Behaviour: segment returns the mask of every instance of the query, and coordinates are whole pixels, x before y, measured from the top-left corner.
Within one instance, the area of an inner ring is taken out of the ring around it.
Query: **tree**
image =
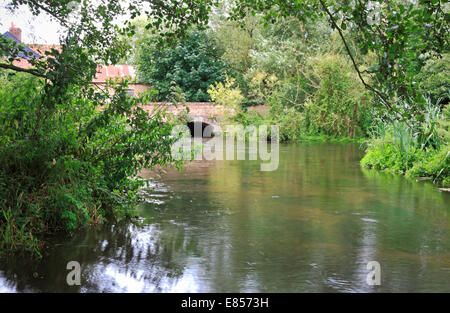
[[[267,23],[274,22],[278,17],[293,16],[303,21],[316,19],[325,16],[333,28],[337,30],[353,66],[365,88],[376,94],[379,101],[392,113],[396,113],[397,117],[406,117],[415,116],[422,119],[421,110],[424,103],[422,96],[416,87],[414,78],[424,65],[427,59],[449,50],[449,29],[448,25],[449,15],[445,10],[444,5],[449,1],[427,0],[410,1],[396,0],[378,1],[360,0],[356,1],[298,0],[238,0],[233,12],[232,18],[241,22],[247,10],[261,12],[264,16]],[[363,54],[371,51],[377,55],[377,63],[371,68],[367,70],[361,70],[353,48],[347,42],[350,35],[359,38],[359,49]]]
[[[211,84],[224,80],[225,76],[225,65],[220,58],[221,55],[215,44],[214,39],[210,38],[205,32],[196,31],[192,31],[182,40],[175,46],[157,46],[154,42],[150,40],[143,44],[138,57],[138,70],[141,81],[145,82],[151,85],[154,89],[158,90],[158,99],[165,101],[170,93],[172,84],[179,86],[186,95],[187,101],[209,101],[210,99],[207,90]]]
[[[35,68],[29,69],[23,69],[12,64],[24,51],[23,46],[0,36],[0,58],[7,58],[6,62],[0,62],[0,68],[24,72],[37,76],[46,78],[54,82],[61,79],[55,74],[65,72],[63,76],[68,76],[64,69],[74,72],[83,73],[77,79],[83,78],[84,83],[89,84],[95,74],[96,62],[102,62],[108,64],[113,64],[126,56],[129,47],[120,35],[133,36],[137,28],[131,21],[144,13],[147,17],[146,28],[156,32],[161,29],[166,30],[160,36],[159,41],[169,41],[184,35],[184,33],[192,24],[196,24],[199,28],[204,28],[208,24],[210,10],[216,1],[192,0],[188,1],[132,0],[125,2],[114,0],[91,1],[87,0],[45,0],[41,1],[29,0],[11,0],[7,6],[16,11],[20,5],[27,5],[35,15],[47,14],[58,21],[65,31],[64,37],[62,41],[63,51],[54,50],[48,53],[49,58],[33,59],[29,60]],[[74,48],[70,51],[64,50],[74,44],[81,49],[74,55],[84,54],[90,58],[83,57],[80,62],[73,62],[76,58],[63,62],[66,55],[75,53]],[[131,19],[127,20],[122,28],[113,23],[114,19],[129,13]],[[147,4],[147,9],[142,5]]]
[[[420,87],[425,95],[429,97],[433,103],[438,103],[442,107],[450,103],[450,54],[444,54],[441,58],[433,59],[429,60],[425,66],[422,69],[418,76],[418,82]]]
[[[107,89],[100,89],[91,83],[96,73],[97,63],[113,64],[126,57],[129,46],[124,37],[133,34],[135,28],[128,21],[122,29],[114,23],[115,18],[127,12],[134,18],[140,14],[139,2],[133,0],[125,3],[116,0],[78,1],[79,6],[73,6],[74,0],[10,0],[10,6],[13,11],[26,4],[34,14],[48,14],[58,21],[65,31],[61,41],[61,49],[53,49],[40,58],[28,59],[32,66],[28,69],[15,66],[14,62],[25,52],[24,46],[5,38],[0,37],[0,168],[0,252],[18,248],[27,249],[39,253],[41,235],[58,231],[71,232],[81,226],[133,216],[133,209],[139,197],[138,191],[143,182],[138,176],[141,168],[151,168],[157,165],[178,164],[171,157],[171,146],[177,138],[171,134],[172,126],[170,118],[165,115],[163,110],[157,108],[151,115],[138,106],[142,103],[147,103],[154,100],[153,91],[132,99],[126,93],[128,80],[110,81]],[[209,5],[202,0],[192,0],[188,2],[149,0],[150,27],[164,27],[168,30],[163,36],[169,40],[175,35],[181,35],[193,22],[204,26],[208,19]]]

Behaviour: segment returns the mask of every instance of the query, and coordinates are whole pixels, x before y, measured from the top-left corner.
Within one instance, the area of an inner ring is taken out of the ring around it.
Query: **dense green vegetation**
[[[185,94],[187,101],[196,102],[206,102],[210,100],[207,91],[208,87],[215,82],[223,80],[225,69],[224,63],[220,60],[220,56],[213,39],[208,37],[204,32],[192,31],[175,46],[164,47],[158,46],[151,38],[142,42],[139,48],[138,67],[141,82],[150,84],[154,89],[158,91],[157,99],[165,102],[170,94],[173,84],[179,87]]]
[[[170,146],[175,139],[170,137],[172,124],[160,124],[164,112],[159,112],[149,119],[148,113],[136,108],[137,103],[151,99],[148,95],[137,98],[127,98],[126,93],[126,82],[115,86],[115,93],[102,111],[97,110],[99,103],[85,96],[83,90],[74,85],[68,92],[71,100],[56,102],[51,110],[42,106],[46,96],[44,80],[19,74],[13,74],[7,78],[3,75],[0,96],[0,195],[2,210],[0,229],[0,249],[26,248],[38,252],[39,244],[35,236],[57,232],[71,232],[81,226],[111,221],[134,215],[133,209],[138,199],[138,191],[143,182],[135,177],[140,169],[170,162]],[[39,118],[40,113],[45,110],[45,118]]]
[[[450,92],[449,88],[450,84],[450,54],[447,53],[442,55],[442,58],[433,59],[428,61],[417,76],[418,83],[421,90],[424,95],[429,98],[431,102],[442,107],[445,105],[450,103]]]
[[[315,140],[357,140],[368,138],[367,153],[361,165],[416,176],[426,176],[445,185],[449,185],[449,98],[448,9],[443,6],[449,2],[419,0],[417,4],[400,0],[384,1],[375,22],[367,0],[354,3],[299,0],[277,0],[189,1],[189,5],[180,5],[180,1],[146,1],[151,9],[146,17],[134,19],[143,11],[136,0],[122,6],[118,1],[108,0],[96,5],[83,2],[76,19],[70,18],[69,0],[51,1],[11,0],[12,9],[24,3],[36,14],[46,12],[58,20],[65,31],[61,51],[53,50],[45,58],[29,60],[34,68],[22,69],[13,64],[24,48],[0,36],[1,74],[0,109],[0,249],[5,252],[21,248],[38,252],[42,235],[59,231],[69,233],[82,226],[132,216],[141,182],[137,176],[141,168],[174,163],[170,155],[172,122],[161,110],[149,118],[137,105],[155,100],[180,101],[213,101],[235,109],[235,114],[225,121],[247,125],[275,124],[280,126],[282,141]],[[140,80],[149,83],[155,90],[135,98],[126,97],[127,80],[110,82],[111,93],[91,85],[98,63],[114,64],[128,59],[138,65]],[[121,28],[112,21],[125,13],[132,17]],[[268,107],[266,115],[248,108],[262,105]]]
[[[367,153],[361,162],[362,165],[378,169],[385,169],[392,172],[404,174],[414,177],[425,177],[433,179],[434,182],[441,181],[444,186],[450,186],[450,148],[448,139],[449,133],[448,124],[450,120],[450,107],[448,104],[441,115],[438,108],[430,106],[426,115],[426,120],[415,127],[412,127],[405,122],[381,123],[375,129],[372,137],[369,141],[368,146]]]
[[[107,88],[99,88],[91,84],[99,62],[114,64],[126,56],[127,46],[122,39],[125,33],[131,35],[133,31],[131,27],[120,30],[111,22],[114,18],[127,12],[136,15],[139,10],[134,7],[124,8],[116,1],[111,0],[97,5],[85,3],[81,6],[78,19],[69,18],[68,1],[11,1],[12,9],[24,3],[36,14],[43,11],[48,12],[59,21],[66,31],[61,50],[54,49],[41,59],[29,59],[34,68],[20,68],[13,63],[24,47],[1,36],[0,45],[0,86],[0,252],[27,251],[38,254],[42,251],[43,239],[46,235],[57,233],[70,233],[83,226],[109,222],[136,215],[133,209],[139,199],[138,191],[143,182],[137,175],[142,168],[151,168],[157,165],[178,164],[171,159],[170,146],[178,138],[171,136],[172,124],[161,109],[150,116],[137,106],[141,103],[147,103],[154,100],[154,91],[132,98],[126,95],[128,81],[110,81]],[[170,9],[171,18],[176,21],[186,13]],[[197,19],[200,15],[194,14],[191,19]],[[161,10],[155,9],[154,13],[162,14]]]

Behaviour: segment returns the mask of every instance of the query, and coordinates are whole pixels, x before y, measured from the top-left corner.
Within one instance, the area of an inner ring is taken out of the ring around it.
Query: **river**
[[[0,292],[24,292],[33,291],[56,292],[450,292],[450,195],[439,191],[430,182],[414,182],[401,176],[360,168],[359,161],[363,154],[359,144],[281,144],[279,166],[276,171],[261,172],[259,161],[197,161],[187,165],[183,171],[168,169],[162,175],[149,170],[142,173],[149,181],[144,191],[147,201],[136,209],[142,217],[142,225],[125,223],[82,231],[72,238],[55,239],[47,255],[39,261],[18,258],[0,263]],[[69,272],[65,267],[69,261],[77,261],[81,266],[81,286],[68,286],[65,279]],[[375,260],[380,266],[380,285],[368,285],[367,276],[371,270],[366,264]]]

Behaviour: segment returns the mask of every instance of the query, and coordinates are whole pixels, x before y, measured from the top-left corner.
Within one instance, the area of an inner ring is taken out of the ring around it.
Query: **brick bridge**
[[[182,114],[186,114],[187,110],[186,107],[189,108],[187,125],[190,129],[192,136],[194,133],[194,128],[201,126],[202,134],[207,126],[212,126],[212,132],[211,136],[204,136],[209,137],[219,134],[218,119],[224,115],[226,111],[232,113],[232,109],[227,108],[213,103],[203,102],[187,102],[185,106],[181,105],[175,106],[170,103],[152,103],[148,105],[141,105],[142,108],[151,114],[156,108],[165,108],[167,113],[177,115]]]

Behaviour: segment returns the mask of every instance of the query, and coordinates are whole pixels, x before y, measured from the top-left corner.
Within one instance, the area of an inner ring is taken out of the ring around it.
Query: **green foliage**
[[[442,141],[446,142],[450,142],[450,104],[448,104],[443,108],[442,113],[442,118],[438,123],[436,131],[437,131],[438,135],[441,139]]]
[[[26,69],[17,67],[13,61],[24,56],[25,47],[0,36],[0,68],[14,71],[1,74],[0,112],[0,252],[11,251],[21,248],[39,253],[40,239],[45,234],[57,232],[71,232],[81,226],[133,216],[133,208],[139,197],[137,192],[142,182],[137,176],[141,169],[171,163],[170,146],[177,138],[171,136],[171,119],[160,110],[154,111],[151,116],[137,105],[155,100],[152,92],[132,99],[126,95],[127,81],[111,81],[103,91],[91,86],[98,64],[114,64],[129,57],[130,43],[126,40],[136,32],[136,27],[128,20],[121,29],[114,20],[126,13],[133,19],[145,12],[149,19],[146,26],[159,34],[159,41],[173,42],[174,34],[181,37],[194,22],[201,28],[207,24],[213,1],[194,0],[186,7],[177,2],[145,1],[152,9],[144,11],[139,1],[125,2],[109,0],[94,3],[90,1],[75,1],[80,4],[75,11],[71,0],[49,1],[11,0],[8,6],[13,11],[24,5],[30,9],[33,15],[48,14],[58,22],[62,29],[61,49],[53,49],[42,58],[28,59],[32,67]],[[201,56],[209,60],[215,56],[208,43],[202,42]],[[195,40],[205,38],[192,34],[191,46],[195,48]],[[21,76],[18,72],[28,73]]]
[[[429,97],[433,103],[438,103],[443,106],[450,102],[450,54],[445,54],[441,58],[429,60],[417,76],[418,81],[421,89],[425,95]]]
[[[410,127],[403,122],[396,122],[391,125],[383,125],[376,131],[379,137],[375,137],[369,141],[367,152],[361,162],[362,166],[371,167],[377,169],[388,169],[393,172],[398,173],[405,173],[407,169],[411,168],[416,161],[423,157],[421,151],[417,145],[417,138]]]
[[[435,181],[442,181],[442,185],[446,187],[450,187],[450,147],[448,144],[439,150],[430,152],[425,154],[424,158],[419,160],[406,172],[407,176],[416,177],[433,177]]]
[[[51,110],[42,106],[47,96],[45,81],[29,77],[25,74],[14,74],[7,79],[3,78],[0,93],[0,201],[2,214],[0,218],[0,247],[4,252],[19,248],[39,252],[39,239],[43,234],[57,232],[71,232],[82,226],[134,216],[133,208],[139,199],[138,190],[142,182],[137,176],[141,169],[171,163],[170,146],[177,139],[171,137],[171,123],[161,123],[164,117],[163,112],[156,112],[152,118],[136,105],[142,102],[149,102],[153,94],[145,94],[136,99],[126,96],[127,82],[110,82],[115,94],[98,98],[90,98],[88,92],[74,85],[69,91],[71,97],[62,97]],[[100,102],[103,108],[99,110]],[[38,118],[45,113],[44,118]]]
[[[384,140],[372,140],[368,149],[367,153],[361,161],[361,164],[366,167],[390,171],[390,172],[404,174],[409,177],[428,177],[432,178],[434,182],[441,182],[442,185],[448,187],[450,182],[449,178],[450,174],[450,148],[448,144],[438,149],[430,149],[423,151],[412,146],[405,150],[397,145],[392,141],[387,141],[385,137]]]
[[[149,84],[158,91],[157,100],[166,101],[170,93],[172,84],[179,86],[185,94],[187,101],[197,102],[210,100],[207,90],[212,83],[222,81],[225,77],[225,65],[220,59],[220,54],[213,40],[204,32],[196,31],[192,31],[182,40],[175,46],[158,46],[151,40],[144,42],[137,60],[139,76],[141,81]]]
[[[224,82],[216,82],[215,85],[211,85],[207,92],[210,96],[212,101],[220,105],[231,108],[236,112],[241,109],[241,105],[244,99],[239,88],[235,86],[235,79],[231,78],[226,75]]]
[[[177,86],[174,83],[171,87],[171,91],[169,96],[169,100],[172,104],[176,106],[181,105],[185,106],[186,104],[186,96],[184,92],[182,91],[181,87]]]
[[[361,137],[366,136],[373,119],[372,115],[373,95],[365,90],[351,64],[342,54],[343,45],[339,42],[339,38],[323,18],[318,19],[313,22],[304,22],[293,16],[280,17],[275,24],[268,24],[264,28],[262,15],[244,14],[243,27],[233,32],[230,27],[239,23],[235,21],[218,22],[215,26],[217,32],[218,44],[231,54],[234,48],[239,51],[236,60],[224,54],[224,59],[231,64],[245,97],[242,106],[261,104],[270,106],[269,115],[262,118],[266,123],[276,123],[281,125],[282,140],[300,140],[306,137],[311,138]],[[242,113],[237,119],[245,122],[249,113]],[[227,35],[235,35],[240,34],[243,38],[230,39]]]
[[[285,79],[294,75],[298,72],[299,65],[304,65],[306,58],[310,56],[332,52],[336,47],[332,29],[326,23],[323,19],[312,22],[305,23],[293,17],[287,17],[279,18],[275,24],[270,24],[265,27],[260,22],[259,29],[254,35],[254,44],[249,54],[252,71],[269,73],[270,75],[274,75],[279,79]],[[263,20],[260,16],[259,21]]]
[[[443,121],[448,121],[448,117],[442,116],[435,112],[439,112],[438,107],[429,106],[425,115],[427,119],[425,122],[413,127],[405,122],[393,122],[392,124],[380,123],[368,142],[368,146],[365,157],[360,161],[363,166],[378,169],[386,170],[397,173],[405,174],[410,177],[430,177],[447,187],[450,182],[449,178],[450,170],[450,149],[449,142],[442,137],[440,137],[436,126]]]
[[[243,112],[243,111],[233,116],[232,121],[244,126],[253,126],[258,127],[262,125],[267,125],[270,129],[270,125],[279,125],[279,138],[280,142],[289,142],[303,139],[303,115],[290,108],[279,107],[276,111],[273,107],[265,116],[254,110]]]
[[[304,66],[299,66],[296,76],[277,82],[275,88],[266,88],[267,102],[270,106],[270,113],[273,122],[280,123],[287,132],[285,136],[286,140],[297,140],[306,136],[322,135],[327,138],[346,137],[352,138],[365,136],[371,123],[370,104],[373,98],[362,86],[357,77],[352,70],[350,65],[341,55],[327,54],[308,58]]]
[[[351,69],[351,65],[341,56],[337,55],[324,55],[311,58],[308,62],[310,68],[305,76],[318,88],[304,105],[305,118],[310,132],[317,133],[322,133],[331,136],[343,137],[346,136],[352,138],[358,136],[364,136],[366,130],[363,121],[365,115],[368,115],[368,109],[371,98],[369,93],[365,91],[358,79]]]
[[[176,107],[182,110],[179,110],[178,114],[174,117],[173,121],[174,125],[185,125],[189,122],[192,121],[192,117],[190,115],[190,110],[186,103],[186,96],[180,87],[175,85],[172,85],[171,90],[171,92],[169,96],[169,101]],[[183,109],[180,108],[183,107]]]
[[[402,111],[400,118],[420,116],[424,104],[420,90],[415,86],[416,76],[424,66],[427,60],[433,56],[448,52],[449,42],[448,12],[445,6],[448,2],[419,0],[414,2],[392,0],[380,2],[365,0],[356,2],[319,0],[293,1],[276,0],[268,2],[264,0],[237,0],[231,18],[245,24],[245,17],[248,11],[258,12],[262,14],[267,25],[277,22],[282,18],[292,17],[302,22],[308,22],[324,18],[337,30],[345,48],[345,53],[350,57],[359,77],[365,88],[375,93],[377,97],[376,104],[380,103],[392,112]],[[376,56],[375,62],[368,70],[363,70],[359,65],[357,49],[361,55],[372,53]],[[408,101],[408,110],[402,110],[404,101]],[[351,38],[356,40],[357,47],[352,46]]]
[[[257,33],[261,30],[260,19],[258,16],[253,16],[250,14],[246,16],[246,22],[245,27],[239,27],[237,23],[229,20],[220,19],[214,23],[215,30],[213,34],[217,42],[218,47],[223,53],[222,58],[230,67],[235,73],[245,73],[251,67],[252,63],[251,57],[250,55],[255,46]]]
[[[271,107],[268,113],[268,117],[273,125],[278,125],[280,128],[280,141],[282,142],[295,141],[299,140],[304,139],[307,134],[305,130],[305,119],[304,114],[298,112],[295,108],[291,107],[286,107],[278,105],[274,103]]]
[[[300,111],[303,108],[305,103],[308,99],[312,97],[319,87],[317,83],[307,78],[306,73],[301,71],[297,70],[295,74],[282,80],[277,83],[276,90],[272,93],[271,102],[272,103],[276,102],[279,105],[289,108],[289,107],[293,107]],[[300,64],[298,68],[301,66]]]
[[[294,141],[312,138],[319,138],[327,140],[334,138],[358,138],[366,136],[372,124],[373,114],[370,107],[372,100],[371,94],[364,89],[350,65],[342,56],[334,54],[326,54],[308,58],[301,71],[299,68],[297,77],[283,80],[272,84],[266,83],[262,84],[260,96],[270,108],[267,115],[258,119],[250,113],[243,113],[236,118],[244,124],[251,120],[257,123],[280,125],[280,140],[285,141]],[[265,73],[262,78],[268,77]]]
[[[411,123],[413,129],[417,129],[417,140],[420,145],[420,149],[431,148],[435,149],[441,146],[446,141],[440,137],[438,128],[440,124],[446,121],[446,117],[442,114],[438,105],[434,105],[428,101],[426,106],[424,108],[423,117],[423,121],[418,124],[416,123],[415,125]]]
[[[278,81],[278,79],[275,75],[266,73],[267,72],[255,70],[251,70],[246,74],[246,78],[248,81],[248,88],[249,86],[248,97],[251,102],[258,104],[263,104],[267,102],[269,97],[273,94]]]

